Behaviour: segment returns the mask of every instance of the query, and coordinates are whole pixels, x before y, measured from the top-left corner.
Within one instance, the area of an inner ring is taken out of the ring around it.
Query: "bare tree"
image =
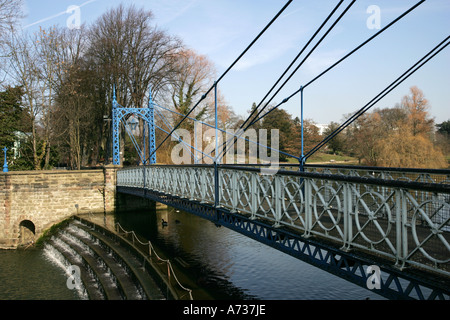
[[[433,144],[433,127],[434,121],[428,113],[429,103],[425,98],[421,90],[414,86],[410,88],[411,95],[403,97],[401,103],[395,107],[378,110],[365,114],[357,120],[351,129],[350,140],[351,148],[358,159],[368,165],[398,167],[444,168],[448,166],[441,150]]]
[[[51,120],[53,132],[62,152],[67,150],[69,164],[73,168],[79,169],[87,163],[89,144],[95,141],[95,135],[90,134],[99,127],[95,122],[94,109],[93,97],[95,94],[95,86],[92,86],[96,79],[96,74],[87,67],[83,57],[86,47],[86,33],[83,25],[79,30],[72,30],[64,28],[54,29],[53,63],[56,67],[53,76],[48,76],[47,80],[55,82],[52,87],[55,91],[55,105],[51,113]]]
[[[175,111],[183,115],[187,114],[204,93],[213,85],[216,74],[214,66],[210,60],[206,56],[200,55],[192,50],[187,49],[181,51],[176,64],[177,72],[171,84],[171,99]],[[191,116],[198,120],[204,119],[207,115],[208,107],[214,105],[214,96],[210,94],[209,99],[203,101],[201,105],[196,109]],[[193,127],[192,121],[185,121],[181,127],[192,129]],[[174,118],[174,124],[176,124],[182,119],[181,115]],[[221,103],[224,99],[218,99]]]
[[[0,0],[0,39],[3,39],[8,32],[13,28],[19,19],[23,17],[22,9],[23,1],[21,0]]]
[[[416,86],[412,86],[410,89],[410,95],[403,96],[401,105],[405,110],[408,116],[408,122],[411,128],[413,136],[420,135],[429,135],[433,133],[434,124],[434,120],[430,116],[428,112],[430,108],[429,102],[424,96],[423,92]]]
[[[42,110],[41,97],[41,93],[39,89],[40,80],[40,75],[38,63],[38,57],[34,45],[37,40],[35,37],[25,34],[21,34],[13,32],[9,36],[5,42],[9,52],[9,54],[3,66],[8,78],[23,89],[23,105],[26,111],[30,123],[26,126],[30,128],[33,160],[33,165],[35,169],[40,169],[40,163],[42,159],[43,153],[38,151],[39,140],[38,133],[38,121]]]
[[[175,65],[176,57],[181,46],[181,42],[177,39],[168,35],[151,24],[153,14],[143,9],[138,9],[133,5],[126,8],[122,5],[108,11],[95,22],[90,33],[90,46],[88,54],[92,62],[99,67],[99,77],[103,79],[107,95],[112,98],[112,89],[115,85],[117,101],[124,107],[146,107],[145,101],[150,85],[152,90],[153,98],[157,99],[159,93],[164,91],[176,72]],[[143,126],[141,121],[140,128],[142,134]],[[126,134],[122,131],[122,141]],[[121,148],[123,155],[123,144]]]
[[[31,133],[31,141],[33,160],[33,166],[36,170],[44,168],[49,168],[51,147],[56,135],[64,133],[55,131],[54,125],[57,121],[52,118],[58,113],[61,117],[61,112],[57,113],[55,103],[58,90],[67,83],[66,78],[71,69],[76,65],[82,54],[82,31],[53,27],[48,29],[42,29],[31,35],[17,30],[11,33],[5,42],[9,52],[8,58],[4,60],[6,62],[5,67],[9,81],[23,87],[23,105],[28,115],[29,126]]]

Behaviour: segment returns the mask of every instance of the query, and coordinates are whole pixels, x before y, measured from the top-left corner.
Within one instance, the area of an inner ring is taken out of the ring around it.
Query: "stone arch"
[[[22,220],[19,224],[19,242],[22,246],[29,243],[34,242],[36,233],[36,227],[34,223],[30,220]]]

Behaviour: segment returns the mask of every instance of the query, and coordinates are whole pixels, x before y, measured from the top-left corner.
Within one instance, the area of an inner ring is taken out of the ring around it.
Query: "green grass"
[[[358,160],[355,158],[348,156],[340,155],[336,155],[324,153],[318,153],[314,154],[311,158],[308,159],[306,163],[308,164],[317,163],[335,163],[354,164],[358,164]],[[289,163],[293,163],[297,164],[298,162],[296,159],[290,158],[288,160]]]

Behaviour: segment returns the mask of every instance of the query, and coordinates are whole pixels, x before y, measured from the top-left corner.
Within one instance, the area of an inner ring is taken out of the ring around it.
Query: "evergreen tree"
[[[436,125],[438,129],[437,131],[441,134],[446,135],[448,137],[450,137],[450,120],[448,120]]]
[[[261,128],[263,129],[267,129],[268,141],[271,141],[271,129],[279,129],[279,150],[283,152],[289,152],[290,143],[292,140],[292,135],[293,121],[291,115],[282,109],[275,109],[268,114],[262,119]],[[283,154],[280,154],[280,161],[286,161],[287,157]]]
[[[19,87],[9,87],[4,91],[0,93],[0,145],[3,149],[4,146],[11,148],[16,138],[15,132],[21,130],[21,120],[23,113],[20,103],[22,95],[22,89]]]

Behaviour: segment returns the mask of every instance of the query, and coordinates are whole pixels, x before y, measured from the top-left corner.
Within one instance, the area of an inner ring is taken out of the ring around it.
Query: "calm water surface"
[[[0,300],[75,300],[79,299],[78,294],[74,291],[68,289],[66,285],[67,277],[62,269],[48,259],[42,249],[33,249],[23,250],[0,250]]]
[[[134,230],[157,245],[174,258],[180,258],[189,265],[188,269],[206,286],[217,292],[219,298],[232,299],[293,300],[307,299],[324,300],[346,299],[350,300],[379,299],[384,298],[366,289],[355,285],[272,248],[224,227],[218,227],[211,222],[191,214],[169,208],[157,210],[156,215],[150,215],[137,212],[131,212],[118,216],[118,222],[126,228]],[[168,222],[167,226],[162,225],[162,219]]]

